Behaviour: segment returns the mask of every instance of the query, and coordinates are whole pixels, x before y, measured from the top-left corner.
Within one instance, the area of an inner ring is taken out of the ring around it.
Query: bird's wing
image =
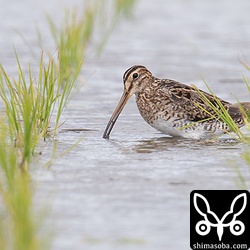
[[[216,97],[201,90],[199,90],[194,87],[179,83],[175,81],[171,80],[166,80],[161,83],[162,86],[159,88],[163,91],[167,91],[172,103],[176,105],[176,109],[183,112],[187,119],[191,121],[200,121],[210,119],[218,116],[212,107],[205,101],[207,100],[215,107],[219,108],[218,100],[225,108],[227,110],[235,116],[243,116],[237,108],[230,108],[231,104],[230,103]]]

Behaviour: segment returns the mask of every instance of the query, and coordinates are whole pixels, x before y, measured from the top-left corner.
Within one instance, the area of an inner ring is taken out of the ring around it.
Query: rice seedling
[[[47,136],[51,115],[58,97],[55,91],[56,76],[53,61],[50,61],[47,66],[44,66],[43,59],[43,55],[41,58],[38,77],[35,77],[30,66],[28,72],[28,76],[25,75],[17,55],[16,53],[17,66],[18,68],[18,75],[17,79],[10,77],[1,64],[0,67],[1,74],[0,81],[0,97],[2,100],[5,108],[6,116],[6,122],[8,125],[8,131],[11,143],[15,143],[15,147],[19,149],[19,153],[20,157],[19,162],[19,166],[26,172],[32,156],[41,138]]]
[[[58,97],[57,104],[57,112],[56,117],[55,126],[58,127],[60,118],[62,113],[71,94],[72,90],[76,88],[75,84],[83,63],[84,59],[85,49],[93,30],[94,18],[94,13],[91,9],[87,9],[83,15],[79,15],[77,11],[75,10],[72,11],[66,10],[65,21],[62,27],[58,28],[51,18],[48,16],[48,22],[50,27],[51,33],[53,37],[58,50],[58,55],[57,62],[55,67],[57,78],[57,87],[56,92]]]
[[[84,54],[87,43],[91,35],[93,28],[93,24],[94,16],[92,10],[86,10],[84,16],[78,14],[76,10],[71,11],[67,9],[66,11],[64,23],[61,27],[58,28],[51,18],[47,17],[51,32],[53,38],[57,47],[58,53],[58,69],[59,83],[62,89],[68,82],[71,82],[75,75],[75,74],[80,73],[78,69],[82,66],[84,59]]]
[[[18,148],[14,147],[10,140],[8,133],[9,129],[5,121],[1,121],[0,140],[0,195],[1,199],[0,214],[0,239],[1,249],[26,250],[33,250],[44,249],[43,240],[46,240],[40,234],[39,232],[41,225],[36,223],[38,214],[33,211],[32,199],[34,187],[28,173],[20,169]]]
[[[249,137],[242,132],[238,127],[226,109],[215,95],[212,90],[205,81],[203,78],[203,80],[210,93],[213,97],[214,101],[213,103],[209,101],[206,97],[198,88],[194,86],[199,93],[202,99],[208,106],[208,107],[212,109],[215,115],[210,114],[211,119],[218,119],[224,122],[231,132],[227,132],[237,140],[243,143],[244,149],[244,153],[242,153],[240,159],[235,159],[236,161],[233,165],[234,170],[237,176],[235,182],[238,188],[243,189],[249,189],[249,179],[246,178],[246,173],[250,171],[250,154],[249,150],[250,142]],[[242,107],[242,105],[236,97],[236,99],[243,115],[246,127],[250,132],[250,125],[249,121],[250,117],[250,112]],[[250,86],[247,78],[243,75],[243,79],[246,85],[248,91],[250,94]],[[248,71],[250,71],[250,66],[243,64]],[[209,113],[206,109],[205,112]],[[242,159],[244,160],[242,163]]]
[[[116,16],[122,16],[129,17],[131,14],[132,10],[133,10],[136,3],[136,0],[117,0],[114,2],[115,6],[115,10]]]
[[[45,235],[39,233],[41,225],[37,223],[33,217],[32,207],[33,189],[32,182],[29,173],[30,164],[37,148],[41,141],[49,132],[49,128],[52,114],[59,96],[58,87],[58,79],[54,60],[50,59],[46,65],[42,54],[37,75],[35,75],[29,66],[28,71],[25,75],[16,52],[18,75],[16,79],[8,75],[2,65],[0,65],[0,98],[2,102],[4,110],[2,120],[0,124],[0,198],[2,206],[0,206],[0,242],[4,249],[14,249],[29,250],[43,249],[41,242]]]
[[[246,138],[242,132],[228,112],[228,111],[223,105],[218,97],[217,97],[209,86],[203,78],[203,80],[209,92],[213,97],[213,102],[212,102],[206,97],[202,91],[201,91],[194,85],[192,86],[196,89],[204,103],[208,105],[208,107],[212,110],[214,114],[212,114],[207,110],[200,106],[199,107],[210,116],[210,119],[222,121],[226,126],[228,129],[224,132],[232,135],[232,133],[236,135],[234,138],[240,141],[245,142]],[[243,115],[248,116],[239,102],[238,102],[240,107],[241,107]]]
[[[247,170],[249,174],[250,172],[250,153],[249,149],[250,143],[250,139],[246,137],[246,144],[245,151],[242,155],[242,157],[247,165],[248,169]],[[238,177],[240,185],[241,183],[242,188],[250,190],[250,183],[249,179],[245,179],[245,174],[243,174],[240,169],[238,172]],[[245,113],[244,111],[244,115],[246,118],[245,120],[248,131],[250,131],[250,122],[249,124],[250,115]],[[247,77],[243,76],[243,79],[245,83],[249,94],[250,94],[250,85],[248,80]],[[250,72],[250,67],[248,64],[244,63],[242,63],[245,68]]]

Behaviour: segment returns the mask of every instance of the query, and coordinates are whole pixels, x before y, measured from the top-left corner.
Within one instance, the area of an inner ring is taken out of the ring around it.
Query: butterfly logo
[[[245,226],[243,222],[236,218],[243,212],[246,207],[247,203],[247,197],[246,193],[238,194],[233,200],[230,206],[230,210],[223,215],[220,220],[217,215],[212,211],[211,212],[210,206],[206,198],[202,195],[198,193],[194,193],[193,199],[193,203],[196,210],[204,219],[203,219],[196,223],[195,229],[198,234],[203,236],[208,234],[213,226],[214,227],[217,228],[217,234],[220,242],[224,232],[224,227],[229,227],[231,233],[236,236],[243,234],[245,230]],[[240,199],[243,199],[243,204],[239,210],[238,206],[236,208],[235,204],[240,202]],[[203,203],[203,206],[198,207],[198,200]],[[231,221],[226,223],[226,219],[230,219],[231,217]],[[205,211],[203,210],[205,206]]]

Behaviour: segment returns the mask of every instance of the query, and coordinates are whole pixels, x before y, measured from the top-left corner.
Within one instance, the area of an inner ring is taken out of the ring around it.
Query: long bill
[[[119,102],[110,119],[104,132],[103,137],[105,139],[109,139],[109,136],[113,127],[115,124],[115,123],[123,109],[131,95],[130,92],[126,91],[126,89],[125,88],[122,96]]]

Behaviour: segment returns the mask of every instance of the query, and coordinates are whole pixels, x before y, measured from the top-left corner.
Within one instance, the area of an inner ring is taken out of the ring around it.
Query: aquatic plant
[[[207,110],[200,106],[199,107],[205,112],[208,114],[211,120],[217,119],[225,123],[229,130],[226,130],[225,133],[231,134],[234,138],[241,141],[245,141],[245,137],[242,132],[233,119],[228,112],[228,111],[221,102],[221,100],[217,97],[209,86],[203,78],[203,80],[206,86],[213,98],[213,102],[210,101],[202,91],[201,91],[194,85],[192,86],[196,89],[204,103],[212,110],[214,114],[211,113]],[[242,111],[244,114],[244,110],[242,107]],[[236,136],[233,135],[235,134]]]
[[[250,138],[246,136],[245,139],[245,144],[248,146],[245,148],[245,152],[241,155],[248,167],[248,173],[250,173],[250,148],[249,150],[250,142]],[[240,184],[241,182],[241,187],[245,189],[250,189],[250,180],[245,178],[245,175],[241,172],[239,168],[238,169],[238,179]],[[246,118],[245,120],[248,131],[250,131],[250,124],[249,120],[250,118],[250,114],[243,113]],[[243,76],[243,79],[245,83],[249,94],[250,94],[250,86],[249,81],[247,77]],[[243,65],[248,71],[250,74],[250,68],[249,64],[246,63],[242,63]]]
[[[56,65],[57,85],[58,102],[55,126],[58,127],[60,118],[72,91],[75,86],[77,78],[80,72],[84,59],[85,48],[93,30],[94,12],[90,10],[86,10],[84,15],[79,15],[76,10],[71,11],[67,10],[65,16],[65,22],[61,28],[57,28],[56,24],[52,20],[49,16],[48,20],[51,32],[58,50],[58,56]]]
[[[39,214],[34,210],[33,205],[34,187],[28,172],[23,170],[20,166],[19,151],[19,147],[14,147],[8,133],[9,129],[5,121],[1,119],[0,123],[1,127],[0,132],[0,193],[1,200],[0,211],[0,243],[1,249],[26,250],[35,250],[44,249],[46,237],[40,234],[41,226],[39,218]]]
[[[211,103],[202,92],[198,90],[198,88],[194,86],[196,88],[204,102],[213,110],[217,117],[213,117],[211,113],[211,119],[219,119],[224,122],[231,131],[227,133],[234,137],[234,139],[244,144],[245,148],[243,153],[241,155],[240,159],[235,159],[233,166],[235,172],[237,176],[235,180],[237,187],[241,189],[249,189],[249,180],[245,176],[246,171],[250,173],[250,153],[249,149],[250,143],[249,135],[243,133],[237,125],[219,100],[204,79],[203,79],[210,93],[214,99],[214,103]],[[246,128],[250,131],[250,125],[249,121],[250,117],[249,111],[246,111],[242,106],[239,100],[236,97],[236,103],[237,101],[241,110],[244,120]],[[250,85],[247,77],[243,76],[243,81],[245,82],[247,89],[250,95]],[[244,67],[250,72],[250,65],[243,63]],[[242,158],[246,164],[247,165],[242,165]],[[208,111],[204,110],[205,112],[210,113]]]
[[[16,54],[18,73],[17,79],[9,76],[1,64],[0,67],[0,97],[3,102],[5,110],[5,122],[8,126],[7,134],[9,134],[10,142],[14,143],[15,147],[18,148],[20,157],[19,162],[19,166],[26,172],[31,159],[31,157],[34,153],[35,149],[41,138],[44,138],[48,132],[48,129],[50,124],[50,120],[56,101],[59,97],[56,89],[57,83],[56,85],[57,78],[55,72],[53,60],[51,61],[44,67],[43,54],[41,57],[38,76],[34,75],[31,68],[28,69],[28,76],[25,75],[18,58],[18,55]]]

